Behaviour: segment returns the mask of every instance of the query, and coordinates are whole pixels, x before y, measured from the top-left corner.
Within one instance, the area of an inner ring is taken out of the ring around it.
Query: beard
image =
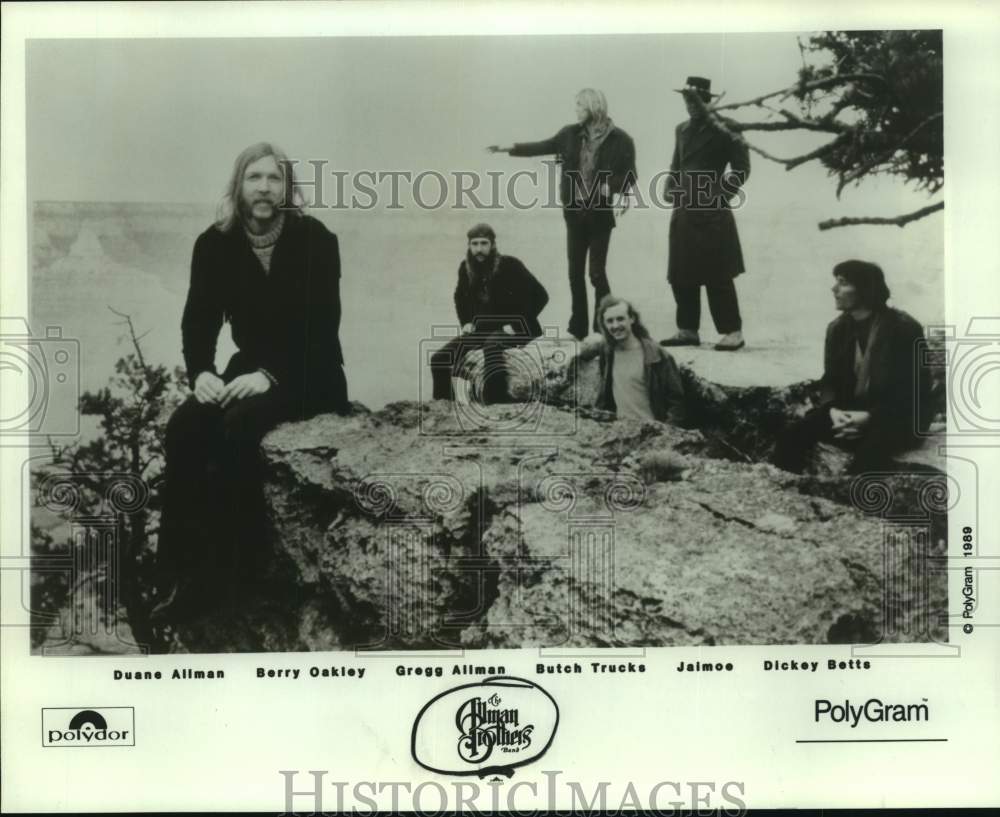
[[[484,302],[489,299],[489,293],[487,285],[488,281],[492,277],[497,256],[497,251],[494,244],[488,254],[481,259],[469,249],[466,254],[466,262],[469,276],[470,290],[479,301]]]
[[[278,202],[268,196],[257,196],[252,199],[248,199],[241,195],[239,201],[239,214],[244,222],[248,222],[253,219],[258,219],[262,221],[269,221],[275,218],[279,214]]]
[[[497,250],[494,245],[487,254],[481,258],[475,254],[471,250],[467,250],[466,259],[470,272],[473,276],[475,280],[487,276],[493,269],[497,255]]]

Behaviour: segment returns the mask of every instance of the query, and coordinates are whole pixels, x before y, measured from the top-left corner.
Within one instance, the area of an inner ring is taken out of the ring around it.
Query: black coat
[[[597,176],[595,181],[606,181],[609,188],[609,197],[596,195],[593,209],[598,211],[614,225],[612,196],[624,193],[636,184],[636,153],[633,139],[621,128],[614,125],[598,149],[595,164]],[[573,194],[574,189],[582,189],[582,177],[580,167],[580,156],[586,127],[581,124],[572,124],[562,128],[551,138],[537,142],[515,143],[508,155],[526,157],[544,155],[555,155],[560,165],[560,197],[564,210],[580,209]]]
[[[829,324],[825,341],[821,404],[844,410],[866,410],[872,414],[868,432],[911,436],[926,425],[929,379],[917,377],[919,346],[924,337],[922,326],[905,312],[888,307],[880,314],[880,327],[872,342],[868,395],[862,400],[854,396],[855,385],[854,360],[856,343],[850,315],[843,314]],[[917,417],[922,421],[915,425]]]
[[[526,334],[533,338],[541,336],[543,332],[537,317],[548,302],[548,294],[543,285],[531,274],[520,260],[512,256],[500,255],[495,273],[486,284],[486,301],[478,300],[472,290],[466,260],[460,264],[454,298],[457,316],[462,325],[475,322],[482,331],[502,330],[504,325],[510,326],[517,334]]]
[[[290,402],[293,414],[306,415],[347,408],[346,382],[342,371],[343,357],[338,335],[341,312],[339,281],[341,273],[337,236],[311,216],[286,215],[284,227],[273,251],[269,270],[266,274],[240,225],[225,233],[212,226],[196,239],[191,266],[191,281],[182,320],[183,353],[191,388],[201,371],[216,371],[215,357],[218,335],[224,321],[230,322],[233,340],[239,351],[226,367],[225,379],[264,368],[271,374]]]
[[[737,193],[750,174],[750,161],[747,147],[706,121],[695,123],[689,120],[676,127],[674,151],[665,195],[673,207],[670,224],[668,278],[671,284],[683,286],[719,283],[737,276],[745,271],[740,243],[729,199]],[[732,173],[725,174],[727,163]]]

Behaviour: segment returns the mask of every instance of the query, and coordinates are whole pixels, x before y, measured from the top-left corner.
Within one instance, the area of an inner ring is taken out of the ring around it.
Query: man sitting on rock
[[[461,374],[466,355],[480,348],[484,353],[484,378],[480,391],[483,403],[509,403],[507,368],[503,357],[505,349],[523,345],[543,334],[538,316],[549,300],[547,291],[517,257],[498,254],[495,232],[488,224],[480,223],[469,229],[466,257],[459,266],[454,302],[462,333],[432,355],[430,365],[432,374],[434,399],[454,400],[452,377]]]
[[[338,238],[319,221],[300,211],[295,181],[287,155],[269,143],[257,143],[246,148],[237,158],[214,224],[199,236],[194,245],[190,284],[181,324],[183,353],[192,393],[174,412],[167,423],[164,445],[166,463],[158,547],[159,593],[151,617],[172,619],[225,595],[237,597],[237,579],[245,587],[259,578],[267,521],[258,449],[265,434],[280,423],[326,412],[350,413],[339,334],[341,269]],[[224,322],[229,323],[237,350],[221,374],[216,369],[216,344]]]
[[[686,418],[683,387],[678,368],[671,355],[653,341],[631,302],[609,293],[599,303],[597,316],[602,338],[585,341],[577,357],[577,362],[599,357],[601,377],[596,407],[616,414],[618,419],[654,420],[684,426]]]
[[[790,426],[779,439],[773,462],[787,471],[802,472],[809,452],[818,441],[828,441],[854,454],[849,470],[854,473],[883,468],[893,455],[919,443],[916,408],[923,400],[924,379],[916,378],[917,349],[924,336],[922,326],[908,314],[886,305],[890,292],[880,266],[865,261],[848,260],[833,267],[835,307],[843,313],[827,326],[820,405]]]

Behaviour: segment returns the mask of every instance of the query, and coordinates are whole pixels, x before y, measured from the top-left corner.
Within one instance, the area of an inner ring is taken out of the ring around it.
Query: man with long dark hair
[[[918,347],[924,336],[922,326],[905,312],[886,305],[891,294],[880,267],[870,262],[849,259],[833,267],[835,307],[843,313],[828,325],[825,341],[821,404],[785,430],[776,447],[773,463],[788,471],[802,471],[811,448],[819,441],[830,442],[853,453],[850,471],[857,472],[883,467],[893,454],[919,443],[921,411],[917,409],[927,399],[926,378],[916,377]]]
[[[561,165],[560,194],[567,231],[567,249],[572,308],[568,332],[579,340],[589,333],[588,297],[585,277],[589,254],[589,277],[594,290],[595,314],[592,331],[599,331],[595,306],[610,290],[606,269],[611,232],[616,223],[613,209],[616,198],[620,197],[619,216],[628,208],[628,195],[636,183],[636,155],[633,139],[609,118],[606,98],[600,91],[588,88],[579,92],[576,98],[577,123],[565,126],[552,137],[538,142],[519,143],[506,147],[493,145],[486,148],[491,152],[506,152],[512,156],[528,157],[554,154]]]
[[[600,390],[595,404],[597,408],[615,413],[619,419],[627,418],[665,422],[675,425],[685,425],[686,417],[684,391],[678,367],[670,354],[653,341],[631,302],[609,293],[599,303],[597,313],[603,339],[596,342],[587,340],[578,354],[578,360],[587,360],[599,355],[601,373]]]
[[[192,394],[169,418],[165,441],[166,465],[161,526],[158,542],[159,598],[153,615],[162,616],[193,601],[202,601],[221,584],[232,589],[234,578],[249,578],[260,558],[266,519],[259,473],[259,444],[265,433],[281,422],[329,411],[347,413],[349,407],[338,333],[341,311],[339,292],[340,262],[337,236],[298,208],[292,168],[283,152],[266,142],[250,146],[238,156],[218,213],[218,221],[196,239],[191,266],[191,280],[181,324],[184,359]],[[237,350],[220,375],[215,367],[216,344],[223,322],[229,323]]]
[[[509,402],[507,370],[504,361],[504,350],[526,344],[543,333],[538,317],[548,300],[548,293],[518,258],[498,253],[495,232],[489,224],[481,223],[469,228],[466,256],[459,266],[454,298],[456,312],[463,331],[431,356],[431,366],[434,399],[454,400],[452,376],[461,373],[466,355],[473,350],[484,349],[483,381],[479,396],[485,404]]]

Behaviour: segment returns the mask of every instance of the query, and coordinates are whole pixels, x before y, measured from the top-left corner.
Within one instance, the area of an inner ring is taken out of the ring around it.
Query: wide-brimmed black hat
[[[722,96],[711,92],[711,80],[707,78],[695,76],[689,76],[686,81],[685,88],[673,89],[677,92],[682,93],[696,93],[703,101],[708,102],[714,97]]]

